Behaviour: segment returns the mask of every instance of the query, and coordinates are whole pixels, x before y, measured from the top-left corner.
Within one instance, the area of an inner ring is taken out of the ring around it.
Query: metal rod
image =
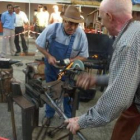
[[[55,103],[47,93],[46,91],[45,94],[47,98],[52,104],[54,108],[58,114],[61,114],[65,121],[66,120],[68,119],[66,115],[64,114],[60,108],[58,108],[58,107]],[[78,131],[77,130],[77,134],[81,139],[82,140],[86,140],[82,134]]]
[[[46,120],[43,125],[42,125],[36,138],[36,140],[38,140],[41,134],[43,129],[45,126],[47,122],[47,118]],[[46,130],[48,128],[47,126]]]
[[[67,124],[63,123],[62,124],[52,130],[48,132],[48,135],[51,137],[53,137],[53,135],[65,127],[67,126],[65,125]]]
[[[61,140],[68,136],[69,136],[70,133],[69,133],[65,135],[64,135],[61,137],[56,140]]]

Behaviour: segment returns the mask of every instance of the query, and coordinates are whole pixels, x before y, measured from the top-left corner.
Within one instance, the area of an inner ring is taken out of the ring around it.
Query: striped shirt
[[[110,65],[109,72],[109,80],[108,85],[105,91],[96,104],[88,110],[88,112],[81,116],[80,115],[79,122],[78,122],[81,128],[92,127],[97,127],[105,125],[118,117],[121,113],[123,111],[129,108],[134,100],[135,103],[140,104],[140,92],[135,92],[137,91],[140,80],[140,22],[138,21],[134,21],[132,22],[131,22],[127,29],[124,32],[124,27],[121,32],[120,32],[113,45],[114,51]],[[140,111],[140,106],[136,105],[139,111]],[[135,101],[134,99],[135,96]]]

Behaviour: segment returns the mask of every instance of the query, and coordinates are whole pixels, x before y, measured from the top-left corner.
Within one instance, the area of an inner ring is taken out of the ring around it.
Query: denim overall
[[[72,51],[72,48],[75,37],[75,35],[72,35],[70,41],[71,42],[67,45],[65,45],[55,41],[56,35],[56,33],[55,31],[54,33],[50,38],[49,41],[49,53],[57,59],[55,60],[62,60],[67,58],[71,58],[70,57]],[[49,82],[57,80],[58,72],[59,74],[59,69],[55,67],[52,65],[48,64],[48,61],[45,57],[45,66],[46,64],[45,70],[45,74],[46,82]],[[69,103],[69,97],[64,97],[63,104],[64,108],[64,112],[67,117],[70,118],[71,116],[71,110],[72,112],[71,105]],[[48,105],[46,103],[46,117],[53,117],[55,113],[55,110]],[[57,22],[55,26],[55,30],[56,32],[57,27],[58,27],[58,23]]]

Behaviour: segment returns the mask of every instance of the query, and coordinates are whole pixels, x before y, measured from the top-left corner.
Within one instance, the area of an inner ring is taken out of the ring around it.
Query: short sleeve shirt
[[[64,30],[63,23],[55,23],[53,24],[48,25],[45,29],[39,36],[36,41],[36,44],[41,47],[44,48],[46,47],[46,41],[49,40],[52,35],[56,32],[56,36],[55,41],[56,41],[64,45],[69,45],[71,37],[71,35],[67,36]],[[88,43],[86,35],[82,29],[78,27],[77,28],[75,34],[74,32],[75,36],[74,42],[72,48],[71,58],[78,56],[85,57],[87,58],[89,56],[88,49]],[[56,30],[57,31],[54,31],[55,29],[56,24],[58,24],[58,26]]]

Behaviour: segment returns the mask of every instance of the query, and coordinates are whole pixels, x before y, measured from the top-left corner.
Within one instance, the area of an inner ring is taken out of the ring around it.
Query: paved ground
[[[22,71],[25,67],[26,69],[26,63],[31,62],[32,62],[37,58],[41,58],[42,55],[38,52],[37,53],[35,45],[33,39],[27,39],[27,42],[29,49],[30,52],[35,52],[35,56],[12,56],[12,57],[9,55],[7,56],[13,60],[21,60],[21,61],[23,64],[23,66],[19,66],[13,65],[14,73],[14,78],[18,81],[20,81],[22,90],[24,92],[25,75],[24,74]],[[0,137],[4,137],[9,139],[11,140],[15,140],[13,139],[11,123],[10,112],[7,111],[7,103],[0,103]],[[83,130],[82,131],[88,140],[109,140],[111,135],[112,130],[115,121],[113,121],[113,122],[103,127],[95,128],[90,128]],[[19,140],[23,140],[22,135],[21,113],[21,111],[20,107],[16,104],[14,104],[14,109],[16,122],[17,138]],[[97,91],[96,95],[94,99],[86,103],[84,102],[80,102],[80,106],[78,111],[77,112],[77,116],[87,111],[88,108],[94,105],[102,93],[98,90]],[[58,116],[57,114],[56,114],[51,125],[52,126],[56,126],[56,124],[58,124],[62,121]],[[41,126],[41,121],[44,115],[44,107],[43,107],[41,108],[40,109],[40,124]],[[49,138],[47,137],[44,139],[49,140],[54,140],[60,136],[57,136],[62,134],[60,133],[53,138]],[[39,128],[36,128],[33,133],[33,140],[37,134]],[[2,36],[0,36],[0,47],[1,49],[2,41]],[[77,136],[76,138],[75,136],[75,140],[78,140]],[[66,132],[63,129],[62,133]],[[67,137],[65,140],[68,139]]]

